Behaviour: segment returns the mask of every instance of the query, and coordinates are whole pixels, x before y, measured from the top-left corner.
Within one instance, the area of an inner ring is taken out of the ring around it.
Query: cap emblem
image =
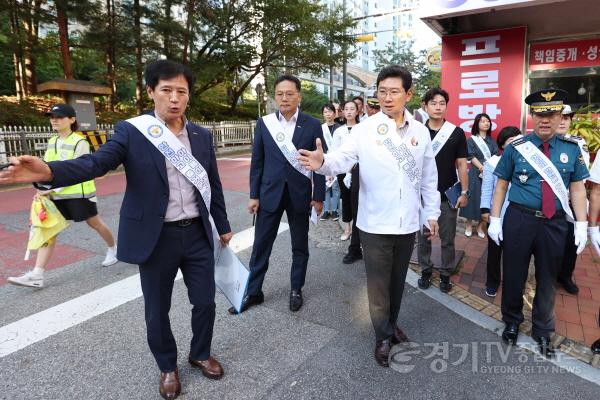
[[[549,102],[556,94],[556,92],[548,92],[544,93],[541,93],[541,96],[544,97],[545,100]]]

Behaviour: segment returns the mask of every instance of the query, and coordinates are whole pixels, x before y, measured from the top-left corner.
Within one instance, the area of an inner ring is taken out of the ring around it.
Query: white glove
[[[597,254],[600,255],[600,230],[598,226],[593,226],[595,227],[589,227],[588,230],[591,242],[595,249]]]
[[[352,179],[352,177],[351,173],[346,173],[346,174],[343,180],[344,185],[348,188],[350,188]]]
[[[581,222],[575,221],[575,229],[574,234],[575,238],[574,242],[577,247],[576,253],[579,254],[584,251],[587,241],[587,231],[588,221]]]
[[[500,247],[500,243],[503,239],[501,219],[497,217],[490,216],[490,224],[488,228],[488,236]]]

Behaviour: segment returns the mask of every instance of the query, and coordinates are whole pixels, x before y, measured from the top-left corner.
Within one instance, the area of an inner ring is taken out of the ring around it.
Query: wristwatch
[[[463,190],[462,192],[461,190],[461,195],[465,195],[465,196],[469,197],[470,192],[468,191],[470,190]]]

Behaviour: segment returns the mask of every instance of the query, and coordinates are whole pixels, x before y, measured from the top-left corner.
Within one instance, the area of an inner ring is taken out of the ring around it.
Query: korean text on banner
[[[475,115],[486,112],[491,118],[494,135],[499,131],[495,128],[510,125],[521,126],[523,106],[522,96],[525,67],[526,37],[526,27],[512,28],[465,34],[451,35],[442,37],[442,87],[448,91],[450,97],[446,119],[456,124],[469,135]]]

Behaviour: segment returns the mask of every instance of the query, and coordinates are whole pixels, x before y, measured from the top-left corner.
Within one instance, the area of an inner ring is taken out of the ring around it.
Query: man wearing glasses
[[[407,271],[417,232],[426,224],[431,238],[437,234],[437,220],[440,214],[440,198],[437,188],[437,169],[428,130],[405,109],[406,102],[412,97],[412,76],[406,68],[394,64],[382,69],[377,78],[377,95],[382,112],[375,114],[353,128],[353,134],[335,151],[324,154],[319,142],[316,151],[300,150],[299,160],[303,166],[324,175],[334,175],[346,171],[358,161],[361,166],[359,173],[360,185],[357,225],[363,247],[367,280],[367,290],[370,314],[376,337],[374,354],[376,362],[383,367],[389,367],[389,356],[391,345],[409,340],[397,323]]]
[[[282,75],[275,81],[275,99],[279,110],[258,120],[254,138],[250,172],[250,199],[248,205],[249,212],[256,215],[255,238],[250,261],[250,276],[246,295],[242,303],[241,312],[264,301],[262,287],[269,264],[269,259],[283,212],[285,211],[289,222],[292,247],[291,287],[289,309],[294,312],[299,310],[303,305],[302,288],[304,284],[309,256],[308,245],[309,221],[312,207],[318,215],[322,211],[325,192],[325,177],[311,172],[300,165],[297,159],[299,148],[314,149],[317,137],[324,142],[320,121],[300,111],[301,91],[300,79],[291,75]],[[229,312],[236,315],[237,311],[232,307]]]

